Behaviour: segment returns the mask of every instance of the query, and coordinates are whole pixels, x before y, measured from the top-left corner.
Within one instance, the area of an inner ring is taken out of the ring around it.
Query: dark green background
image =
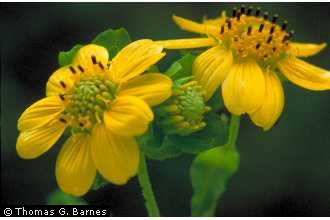
[[[125,27],[134,39],[146,38],[161,39],[195,36],[180,30],[171,20],[172,13],[197,20],[207,14],[210,18],[216,16],[220,10],[229,9],[238,4],[222,3],[133,3],[122,4],[116,3],[82,4],[6,4],[1,5],[2,72],[1,89],[1,176],[2,204],[44,204],[48,193],[56,188],[54,173],[55,160],[62,142],[59,143],[43,156],[34,160],[21,160],[15,152],[15,144],[17,135],[16,120],[26,107],[44,96],[45,84],[48,77],[57,67],[57,55],[59,51],[69,49],[77,43],[88,43],[100,32],[110,27],[114,28]],[[223,196],[217,209],[217,216],[277,216],[330,215],[330,92],[310,92],[288,83],[284,85],[286,97],[285,109],[277,125],[269,132],[265,133],[253,125],[247,117],[243,117],[238,146],[241,156],[241,165],[239,171],[230,181],[227,192]],[[148,161],[155,192],[158,199],[161,211],[166,216],[188,216],[190,212],[189,205],[192,192],[189,176],[189,166],[193,158],[189,155],[162,162]],[[258,5],[269,12],[278,14],[289,21],[290,28],[294,27],[296,34],[293,39],[297,41],[330,43],[330,5],[325,3],[306,4],[298,3],[263,3]],[[99,191],[89,193],[84,197],[90,204],[109,204],[114,216],[145,216],[146,213],[136,177],[123,187],[110,185]],[[320,54],[308,60],[325,68],[330,68],[330,47]],[[162,61],[160,67],[166,68],[179,54],[171,51],[166,61]]]

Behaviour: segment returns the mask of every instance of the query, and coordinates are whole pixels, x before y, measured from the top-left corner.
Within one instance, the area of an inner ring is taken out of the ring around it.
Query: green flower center
[[[97,123],[102,122],[103,118],[103,113],[111,108],[111,103],[115,96],[116,90],[116,86],[112,81],[98,77],[89,78],[83,79],[78,83],[75,86],[72,91],[72,95],[70,99],[69,103],[66,107],[62,116],[62,119],[69,122],[74,133],[81,132],[89,132],[93,126]]]

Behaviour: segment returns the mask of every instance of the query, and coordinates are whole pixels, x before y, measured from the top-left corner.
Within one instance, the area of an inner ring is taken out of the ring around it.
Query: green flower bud
[[[212,109],[205,105],[204,97],[204,93],[202,89],[198,84],[197,81],[191,81],[189,82],[178,86],[173,89],[173,96],[160,106],[156,110],[160,118],[160,123],[165,133],[170,134],[187,135],[200,130],[204,128],[207,125],[204,121],[204,114]]]

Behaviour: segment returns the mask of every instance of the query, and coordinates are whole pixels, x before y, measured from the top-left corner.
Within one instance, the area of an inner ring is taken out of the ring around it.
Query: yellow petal
[[[227,77],[224,81],[222,87],[222,93],[225,105],[230,112],[237,115],[240,115],[244,113],[249,113],[253,112],[259,108],[262,104],[264,100],[265,92],[265,81],[263,73],[261,69],[258,65],[254,60],[243,60],[234,64],[229,73]]]
[[[174,21],[181,29],[191,32],[203,34],[206,34],[205,27],[205,25],[201,24],[198,23],[181,17],[174,15],[172,17]]]
[[[278,67],[285,76],[292,82],[297,85],[307,89],[314,90],[330,90],[330,72],[327,70],[318,67],[308,63],[300,59],[293,57],[288,57],[288,58],[279,63]]]
[[[226,77],[232,65],[233,61],[233,56],[231,50],[227,50],[220,46],[216,46],[204,52],[198,56],[195,60],[193,64],[193,75],[195,75],[196,79],[203,87],[206,93],[206,100],[210,99],[216,90],[220,85]]]
[[[123,137],[115,135],[110,132],[101,124],[97,124],[94,128],[92,132],[92,143],[91,141],[92,156],[94,163],[97,169],[104,178],[111,182],[115,184],[121,185],[126,183],[130,178],[136,175],[138,169],[139,161],[139,151],[137,143],[133,137]]]
[[[73,62],[73,66],[77,69],[79,69],[79,65],[85,71],[81,74],[88,74],[92,75],[102,73],[104,73],[107,68],[108,61],[109,59],[109,55],[106,48],[94,44],[90,44],[80,48],[75,57]]]
[[[50,122],[43,126],[32,129],[26,130],[20,133],[16,143],[16,149],[18,154],[21,158],[28,159],[32,159],[37,157],[49,150],[61,136],[65,129],[66,125],[59,121],[55,120]]]
[[[96,173],[96,169],[93,162],[91,154],[90,136],[82,134],[71,136],[64,144],[57,158],[56,165],[56,178],[59,186],[65,193],[74,195],[75,196],[80,196],[84,194],[89,190],[93,183]]]
[[[125,82],[139,75],[145,71],[151,66],[158,62],[166,53],[162,53],[163,48],[161,45],[154,42],[148,39],[139,40],[129,44],[120,51],[114,58],[111,64],[110,68],[109,77],[114,81],[118,83]]]
[[[202,34],[209,34],[215,36],[217,35],[219,31],[219,27],[213,26],[215,25],[201,24],[187,19],[174,15],[172,17],[174,21],[181,29],[191,32]]]
[[[264,101],[261,107],[256,111],[250,114],[251,120],[258,126],[262,127],[265,131],[270,129],[281,115],[284,105],[284,94],[281,82],[275,73],[268,70],[264,75],[265,79],[265,84],[266,88]]]
[[[19,130],[22,131],[29,129],[31,129],[42,126],[48,123],[56,118],[61,114],[64,109],[63,103],[62,102],[58,96],[50,96],[52,97],[47,97],[40,100],[31,105],[31,106],[24,111],[18,120],[18,125],[17,125]]]
[[[130,96],[120,96],[114,100],[109,111],[104,113],[104,122],[106,127],[113,133],[122,136],[137,136],[143,134],[147,129],[149,124],[153,119],[153,113],[148,105],[141,99],[136,97]]]
[[[312,56],[318,53],[328,45],[325,43],[317,44],[305,43],[301,43],[291,42],[289,45],[289,53],[292,55],[299,57],[305,57]]]
[[[217,42],[215,39],[211,38],[193,38],[189,39],[183,39],[169,40],[157,41],[155,42],[163,46],[164,48],[169,49],[182,49],[197,48],[204,47],[213,46],[217,44]]]
[[[46,85],[46,95],[49,96],[53,96],[61,94],[67,94],[71,92],[71,90],[75,83],[79,78],[80,73],[77,68],[72,67],[74,66],[64,66],[54,72],[50,77]]]
[[[121,89],[119,92],[119,96],[134,96],[142,99],[146,102],[151,106],[157,105],[161,103],[171,96],[172,92],[172,80],[164,74],[154,73],[149,73],[137,77],[131,80],[126,83],[122,84]]]
[[[212,25],[214,26],[221,27],[219,26],[225,24],[227,16],[226,18],[226,12],[224,11],[223,10],[220,14],[220,16],[215,18],[209,19],[207,18],[203,19],[203,23],[206,24]]]

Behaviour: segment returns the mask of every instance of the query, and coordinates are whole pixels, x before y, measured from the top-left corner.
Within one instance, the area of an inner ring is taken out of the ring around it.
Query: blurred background
[[[47,195],[57,188],[54,173],[55,161],[63,140],[41,157],[33,160],[21,160],[14,151],[17,136],[16,121],[25,108],[44,96],[46,82],[50,74],[58,68],[57,57],[59,51],[67,50],[77,43],[89,43],[98,33],[110,28],[126,27],[133,40],[147,38],[159,39],[191,37],[195,35],[177,29],[170,16],[174,14],[200,21],[203,16],[214,17],[222,10],[231,10],[233,6],[240,6],[240,3],[122,3],[30,4],[6,4],[1,5],[1,36],[2,40],[1,65],[1,204],[45,204]],[[247,117],[243,117],[238,143],[238,148],[241,154],[241,168],[229,182],[228,187],[217,207],[217,216],[321,216],[330,215],[330,92],[310,92],[286,82],[284,86],[286,97],[285,109],[277,125],[270,132],[263,132],[252,124]],[[189,168],[194,155],[184,155],[177,158],[161,162],[152,160],[148,161],[151,178],[161,211],[164,216],[190,216],[190,199],[192,192],[189,175]],[[330,3],[261,3],[250,5],[261,6],[263,10],[279,14],[281,20],[288,19],[290,28],[294,28],[296,34],[292,40],[303,42],[330,42]],[[83,198],[90,204],[110,204],[113,216],[147,216],[137,179],[133,178],[126,186],[108,185],[100,190],[90,192]],[[330,70],[330,47],[320,54],[308,60]],[[168,59],[159,65],[163,70],[178,57],[178,53],[170,51]]]

